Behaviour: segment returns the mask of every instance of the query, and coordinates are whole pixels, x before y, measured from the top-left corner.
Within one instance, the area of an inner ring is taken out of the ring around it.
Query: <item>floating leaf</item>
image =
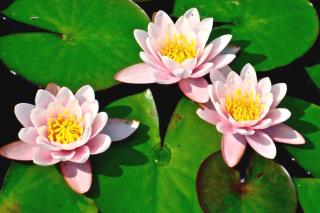
[[[301,166],[312,173],[316,177],[320,177],[320,169],[319,165],[314,162],[320,162],[320,146],[319,142],[320,136],[320,125],[319,121],[320,117],[320,107],[314,104],[298,99],[290,97],[286,97],[282,103],[281,102],[281,107],[287,108],[292,112],[291,118],[287,121],[288,125],[300,132],[304,136],[306,140],[306,144],[297,146],[290,145],[286,145],[285,147]]]
[[[229,168],[225,163],[220,152],[217,152],[206,159],[203,163],[199,171],[198,178],[198,194],[201,205],[206,212],[280,212],[295,212],[297,202],[295,189],[291,180],[286,170],[281,166],[268,159],[266,159],[258,155],[254,155],[250,160],[246,172],[246,182],[241,184],[239,172],[233,168]]]
[[[144,12],[132,2],[127,0],[107,1],[97,1],[79,0],[75,1],[55,0],[48,1],[30,0],[19,0],[12,3],[3,13],[7,16],[13,19],[49,31],[44,32],[16,34],[0,37],[0,57],[8,67],[32,82],[43,85],[52,82],[72,88],[76,89],[85,84],[90,84],[97,90],[104,89],[112,86],[117,83],[112,76],[120,69],[139,62],[139,48],[133,36],[133,31],[135,28],[144,29],[148,23],[148,18]]]
[[[316,12],[314,8],[310,2],[306,0],[280,0],[265,0],[261,1],[253,0],[176,0],[173,13],[176,17],[182,15],[188,8],[195,7],[199,9],[201,15],[207,17],[212,17],[219,22],[225,22],[226,24],[222,26],[214,28],[213,35],[216,37],[221,34],[230,33],[233,35],[233,43],[241,46],[242,48],[236,60],[234,65],[238,68],[249,62],[256,65],[257,70],[262,71],[268,70],[288,64],[305,53],[312,45],[315,41],[318,34],[318,29],[319,25]]]
[[[320,64],[314,66],[313,67],[307,68],[305,69],[307,69],[307,73],[308,73],[310,77],[319,89],[320,89]]]
[[[211,153],[219,149],[220,145],[220,134],[210,125],[202,121],[196,114],[197,105],[186,99],[181,100],[174,114],[170,124],[163,148],[160,148],[159,130],[157,112],[152,98],[149,91],[145,93],[125,98],[115,102],[106,108],[106,112],[112,117],[126,117],[132,119],[136,119],[141,121],[141,125],[135,134],[125,141],[121,142],[115,143],[104,153],[96,157],[93,162],[95,178],[93,187],[89,195],[96,201],[99,208],[103,212],[155,212],[159,213],[164,212],[201,212],[196,193],[196,177],[198,169],[202,161]]]
[[[92,200],[82,195],[75,193],[68,187],[58,169],[54,166],[48,166],[44,167],[16,162],[12,162],[7,173],[3,187],[0,196],[0,212],[53,212],[57,213],[72,212],[77,212],[92,213],[99,211]]]
[[[298,198],[304,211],[304,212],[308,213],[309,212],[315,212],[316,209],[319,209],[319,199],[320,183],[320,179],[308,178],[295,178],[293,180],[296,187],[297,191]]]

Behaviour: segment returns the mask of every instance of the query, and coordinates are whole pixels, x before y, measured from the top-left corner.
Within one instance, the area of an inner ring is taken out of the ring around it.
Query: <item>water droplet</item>
[[[3,21],[4,20],[8,19],[6,17],[2,17]]]
[[[295,158],[290,159],[293,161],[295,161]]]
[[[311,175],[311,172],[309,171],[306,173],[309,175]]]
[[[246,181],[243,177],[240,181],[240,183],[245,183]]]
[[[9,71],[14,75],[16,75],[16,72],[12,70]]]
[[[161,149],[160,144],[156,144],[153,148],[153,157],[154,161],[157,165],[162,166],[168,165],[171,159],[171,153],[170,149],[166,146],[164,145]]]
[[[298,187],[301,187],[300,183],[299,185],[298,183]]]
[[[38,19],[40,18],[37,16],[31,16],[29,19],[31,20]]]

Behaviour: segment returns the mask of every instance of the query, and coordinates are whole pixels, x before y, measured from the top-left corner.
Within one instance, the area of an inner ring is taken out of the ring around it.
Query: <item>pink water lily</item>
[[[115,79],[122,82],[136,84],[154,83],[165,84],[173,84],[179,82],[179,86],[183,93],[189,98],[197,102],[204,103],[208,101],[209,97],[206,91],[208,84],[203,76],[207,74],[212,70],[217,70],[229,64],[235,57],[234,51],[228,51],[229,53],[223,52],[231,39],[232,35],[224,35],[215,39],[206,46],[207,41],[211,33],[213,22],[213,18],[207,18],[201,21],[197,9],[194,8],[189,10],[174,23],[171,19],[163,10],[156,13],[153,23],[149,23],[147,32],[140,30],[135,30],[134,33],[135,38],[142,49],[140,56],[144,63],[136,64],[120,71],[115,75]]]
[[[113,141],[118,141],[130,136],[139,126],[139,121],[130,121],[119,119],[109,119],[105,112],[98,113],[99,106],[93,90],[90,86],[84,86],[77,91],[75,95],[66,87],[61,88],[51,83],[46,90],[40,89],[37,93],[35,99],[35,105],[24,103],[17,104],[14,111],[17,118],[23,126],[18,135],[20,140],[11,143],[0,148],[0,155],[7,158],[16,160],[29,161],[42,166],[47,166],[60,163],[60,168],[66,182],[75,192],[82,193],[87,192],[90,188],[92,180],[92,174],[89,156],[101,153],[107,150]]]
[[[286,83],[279,83],[272,86],[270,79],[266,77],[258,81],[254,68],[250,64],[246,64],[242,70],[240,75],[233,71],[228,66],[220,71],[210,73],[212,84],[208,86],[208,91],[211,101],[203,105],[203,108],[197,110],[198,116],[209,123],[216,125],[217,130],[223,134],[221,145],[221,149],[223,157],[228,166],[232,167],[237,165],[244,153],[247,143],[259,154],[267,158],[273,159],[276,155],[276,147],[273,141],[296,145],[305,143],[303,136],[295,130],[283,123],[292,115],[287,108],[277,108],[278,105],[285,96],[287,89]]]

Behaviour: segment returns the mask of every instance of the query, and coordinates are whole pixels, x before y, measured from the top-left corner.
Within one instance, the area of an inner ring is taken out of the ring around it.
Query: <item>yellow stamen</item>
[[[197,53],[196,48],[196,41],[194,40],[188,41],[187,37],[182,35],[183,34],[177,34],[179,35],[174,35],[174,37],[172,38],[168,36],[164,44],[160,49],[160,53],[164,56],[170,57],[170,58],[179,63],[180,63],[189,58],[193,58],[195,57]]]
[[[63,112],[65,113],[60,113],[57,118],[52,118],[48,119],[47,126],[48,124],[48,137],[51,142],[57,142],[63,144],[69,144],[76,141],[82,136],[83,130],[83,129],[80,124],[80,121],[76,119],[74,115],[67,112]]]
[[[240,88],[234,92],[233,97],[231,97],[228,93],[226,96],[226,109],[229,114],[237,121],[242,121],[255,120],[259,118],[261,114],[263,108],[263,104],[261,104],[260,99],[260,94],[256,94],[254,97],[252,90],[250,93],[246,92],[243,93]]]

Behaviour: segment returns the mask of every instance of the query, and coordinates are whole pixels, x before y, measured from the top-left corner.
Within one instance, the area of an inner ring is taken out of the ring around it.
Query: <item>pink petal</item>
[[[198,10],[196,8],[192,8],[190,9],[186,12],[185,12],[184,16],[188,19],[190,27],[194,28],[195,27],[199,25],[200,23],[200,18]]]
[[[272,122],[272,119],[268,118],[264,119],[257,123],[253,128],[254,129],[265,129],[271,126]]]
[[[278,108],[276,109],[271,109],[269,113],[267,115],[268,118],[272,119],[272,124],[270,125],[274,125],[279,124],[289,119],[291,115],[291,113],[288,109],[284,108]]]
[[[233,54],[222,54],[224,55],[220,55],[211,60],[211,61],[214,65],[214,69],[220,69],[226,66],[232,62],[235,58],[236,56]]]
[[[174,76],[169,73],[163,72],[156,72],[155,71],[154,76],[156,79],[156,83],[161,84],[172,84],[176,83],[182,79],[178,77],[176,77]]]
[[[78,193],[82,194],[87,192],[90,188],[92,183],[92,173],[90,161],[89,160],[83,163],[75,163],[67,161],[65,162],[61,162],[60,165],[60,169],[63,175],[66,182],[71,188],[73,190]]]
[[[52,143],[48,141],[48,139],[42,136],[38,136],[36,139],[36,144],[40,146],[41,148],[48,149],[53,151],[57,151],[61,150],[61,148],[53,145]]]
[[[192,78],[197,78],[202,77],[209,73],[213,67],[214,66],[213,63],[209,63],[211,62],[207,63],[206,63],[202,65],[198,68],[197,69],[195,73],[190,76]]]
[[[32,122],[35,127],[40,127],[46,125],[47,125],[48,117],[46,110],[41,108],[34,108],[31,112],[31,113],[30,117]]]
[[[172,70],[172,74],[178,78],[181,79],[189,77],[192,71],[193,70],[187,70],[183,68],[178,68],[180,69],[176,69]]]
[[[71,90],[65,87],[62,87],[59,91],[56,97],[56,100],[64,106],[72,100],[74,100],[75,99],[73,93],[70,91]]]
[[[38,150],[37,146],[35,146],[25,143],[21,141],[16,141],[11,143],[10,143],[1,147],[0,150],[0,155],[9,159],[24,161],[29,161],[33,159],[33,157],[34,153]]]
[[[161,56],[161,59],[163,63],[168,70],[173,70],[182,68],[181,65],[181,64],[166,56]]]
[[[278,124],[278,125],[270,127],[270,128],[264,130],[273,140],[278,142],[290,144],[294,144],[296,145],[305,143],[305,139],[304,138],[300,133],[288,126],[284,124]]]
[[[187,58],[189,59],[185,59],[181,64],[184,69],[188,70],[191,75],[192,71],[192,69],[193,71],[196,66],[197,62],[197,58]]]
[[[252,65],[248,63],[248,64],[245,65],[241,71],[240,76],[243,81],[247,84],[254,86],[257,84],[257,78],[255,70],[252,66]]]
[[[139,29],[135,29],[134,32],[134,36],[139,45],[144,51],[148,52],[148,48],[146,44],[146,40],[148,36],[148,33],[144,31]]]
[[[90,138],[92,138],[96,136],[105,126],[107,122],[108,118],[107,113],[103,112],[99,112],[101,113],[98,113],[92,125],[92,134]]]
[[[25,127],[32,127],[33,125],[30,118],[31,111],[35,108],[35,106],[30,104],[24,103],[20,103],[15,106],[14,112],[17,118],[21,124]]]
[[[279,84],[274,84],[271,89],[271,91],[273,95],[273,102],[271,106],[271,108],[276,108],[278,105],[282,100],[285,96],[287,91],[287,85],[284,83],[277,83]]]
[[[223,50],[221,53],[222,54],[236,54],[234,55],[238,54],[238,53],[240,50],[241,49],[240,46],[231,45],[227,45]]]
[[[234,128],[227,122],[223,120],[221,120],[221,121],[217,123],[216,127],[219,132],[223,134],[234,134],[235,132]]]
[[[200,66],[205,62],[209,60],[206,60],[208,56],[212,50],[213,44],[211,41],[205,48],[202,53],[200,53],[198,57],[199,61],[198,59],[198,64],[196,65]]]
[[[53,83],[49,83],[46,88],[46,90],[52,94],[52,95],[56,96],[59,91],[61,88],[57,85]]]
[[[218,123],[220,121],[218,113],[215,111],[207,109],[198,109],[196,112],[199,117],[205,121],[214,125]]]
[[[64,112],[65,110],[65,108],[58,102],[51,102],[48,106],[47,110],[47,114],[49,118],[56,118],[59,114]]]
[[[238,134],[224,134],[222,138],[221,146],[221,150],[223,157],[225,161],[229,167],[233,167],[238,164],[243,155],[245,151],[246,146],[246,142],[245,137]]]
[[[95,100],[95,96],[94,91],[92,87],[88,85],[86,85],[82,87],[76,92],[75,97],[78,101],[80,105],[86,101],[93,100]]]
[[[26,143],[30,144],[31,145],[35,145],[36,143],[36,138],[38,137],[38,133],[37,129],[33,127],[28,127],[30,128],[23,128],[19,131],[18,135],[19,139]]]
[[[212,41],[212,49],[206,60],[209,61],[211,60],[224,50],[224,49],[228,44],[232,38],[232,35],[228,34],[221,36]]]
[[[63,150],[59,151],[55,151],[51,152],[51,156],[55,159],[56,159],[60,161],[67,161],[71,159],[75,155],[75,151],[70,150],[72,151],[70,151]]]
[[[168,15],[168,14],[161,10],[159,10],[156,14],[154,19],[154,23],[159,26],[159,27],[163,29],[164,28],[165,28],[169,25],[174,25],[174,24],[171,19]]]
[[[90,155],[90,151],[88,147],[88,146],[84,145],[86,146],[77,147],[79,148],[75,149],[75,154],[72,159],[69,160],[76,163],[83,163],[87,161]]]
[[[221,82],[216,82],[214,86],[216,99],[217,100],[225,99],[227,90],[226,85]],[[233,86],[233,84],[237,84],[237,80],[236,78],[232,79],[234,78],[228,76],[230,84],[231,83],[233,83],[227,86]],[[233,82],[230,81],[235,81]]]
[[[245,136],[247,135],[251,135],[255,134],[255,130],[254,129],[244,128],[238,128],[234,130],[239,134]]]
[[[265,96],[266,94],[271,92],[271,82],[269,77],[264,77],[266,78],[261,78],[263,79],[259,80],[257,87],[258,92],[262,95],[260,96]]]
[[[153,41],[156,39],[149,37],[148,37],[146,41],[147,46],[150,53],[153,57],[156,60],[160,62],[160,58],[158,54],[156,54],[155,49],[157,50],[158,49],[157,44],[154,44],[157,42]]]
[[[73,114],[76,118],[81,120],[81,119],[83,115],[82,109],[80,105],[79,104],[78,100],[74,99],[70,101],[65,105],[65,107],[64,111],[66,111],[70,113],[71,114]],[[84,102],[83,101],[82,105],[87,102],[95,102],[95,100],[88,100]]]
[[[59,160],[55,159],[51,156],[51,152],[53,151],[47,149],[41,148],[38,147],[38,148],[34,155],[33,156],[33,162],[38,165],[45,166],[47,166],[55,164],[59,162]]]
[[[203,78],[186,78],[188,79],[184,79],[179,82],[179,86],[182,91],[187,97],[196,102],[202,103],[206,103],[209,99],[208,89],[208,85],[207,81]]]
[[[114,119],[108,119],[107,125],[105,127],[101,132],[109,136],[113,142],[122,140],[128,137],[135,132],[139,125],[139,121],[133,120],[128,120],[116,118],[112,118]]]
[[[111,139],[108,135],[104,134],[98,134],[98,135],[90,140],[87,144],[88,148],[89,146],[90,154],[92,154],[92,155],[101,153],[107,150],[111,144]]]
[[[161,34],[161,28],[157,25],[151,22],[148,25],[148,34],[151,38],[158,39],[158,38]]]
[[[35,103],[37,107],[45,109],[47,108],[50,102],[55,101],[55,98],[49,91],[41,89],[39,91],[38,89],[35,99]]]
[[[163,66],[162,62],[155,58],[154,57],[154,56],[146,52],[140,52],[140,57],[142,60],[144,62],[151,67],[157,71],[154,72],[159,71],[168,72],[166,68]]]
[[[198,40],[200,48],[204,48],[205,45],[210,35],[212,29],[213,23],[213,19],[211,18],[207,18],[203,20],[202,20],[199,25],[197,31],[198,31],[197,36],[198,36]]]
[[[270,137],[267,134],[260,131],[256,131],[256,132],[254,135],[246,136],[247,141],[254,150],[261,155],[265,157],[270,159],[274,159],[276,155],[276,147],[274,143]]]
[[[88,113],[90,113],[91,117],[92,118],[94,119],[95,118],[97,114],[99,109],[99,105],[97,101],[95,100],[90,100],[92,101],[87,101],[82,104],[81,106],[82,114],[83,116]]]
[[[226,79],[230,72],[232,71],[230,67],[228,66],[227,66],[223,68],[218,70],[212,69],[210,72],[210,79],[212,83],[214,83],[218,81],[222,81],[220,82],[225,83],[226,81]]]
[[[228,74],[226,81],[227,85],[230,86],[236,86],[241,84],[242,83],[242,79],[240,77],[236,72],[232,71]],[[219,82],[222,86],[223,84]],[[222,98],[221,95],[220,98]]]
[[[122,70],[117,73],[114,78],[119,81],[127,83],[140,84],[154,83],[157,81],[156,80],[153,74],[156,70],[150,66],[144,63],[140,63],[129,67]]]

